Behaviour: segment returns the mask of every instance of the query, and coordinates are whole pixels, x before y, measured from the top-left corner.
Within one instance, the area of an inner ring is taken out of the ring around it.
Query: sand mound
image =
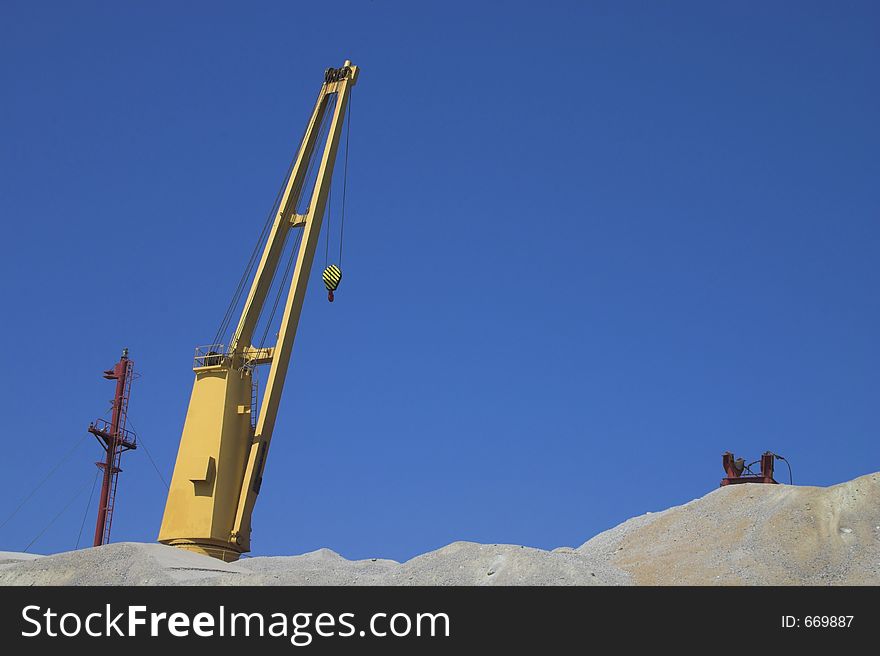
[[[232,564],[157,544],[123,543],[42,557],[0,551],[0,584],[5,585],[445,585],[510,585],[847,584],[880,585],[880,472],[829,488],[748,484],[718,489],[685,505],[637,517],[599,535],[577,549],[565,547],[549,551],[513,545],[484,545],[459,541],[402,563],[381,559],[350,561],[327,548],[298,556],[246,558]]]
[[[630,573],[635,584],[776,584],[781,585],[880,584],[880,474],[875,473],[829,488],[748,484],[721,488],[687,504],[632,519],[589,540],[578,550],[598,557],[605,556],[609,563]]]

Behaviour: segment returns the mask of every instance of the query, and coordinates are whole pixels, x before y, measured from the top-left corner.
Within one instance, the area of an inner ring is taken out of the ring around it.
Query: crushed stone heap
[[[382,559],[350,561],[327,548],[297,556],[247,558],[232,564],[158,544],[122,543],[41,557],[0,551],[0,585],[762,585],[880,585],[880,472],[827,488],[799,486],[747,484],[719,488],[687,504],[636,517],[589,540],[579,548],[563,547],[549,551],[514,545],[456,542],[403,563]]]

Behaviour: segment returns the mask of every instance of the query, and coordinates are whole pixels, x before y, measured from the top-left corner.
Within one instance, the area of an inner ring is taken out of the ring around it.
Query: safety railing
[[[194,366],[196,368],[214,366],[223,364],[227,361],[228,355],[226,346],[222,344],[213,344],[209,345],[195,347]]]
[[[99,418],[90,424],[89,432],[99,437],[108,441],[114,438],[118,445],[126,449],[132,449],[136,448],[137,442],[136,435],[131,431],[124,428],[119,428],[114,435],[112,423],[102,418]]]

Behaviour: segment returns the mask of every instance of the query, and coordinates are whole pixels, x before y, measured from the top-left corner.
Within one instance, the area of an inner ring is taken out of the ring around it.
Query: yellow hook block
[[[322,277],[328,292],[328,300],[333,303],[334,297],[334,292],[338,287],[342,277],[341,269],[335,265],[329,265],[323,272]]]

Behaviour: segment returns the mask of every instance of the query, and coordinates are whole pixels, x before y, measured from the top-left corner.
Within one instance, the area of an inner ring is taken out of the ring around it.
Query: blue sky
[[[790,458],[797,484],[829,485],[880,469],[878,257],[880,253],[879,11],[875,2],[755,2],[337,3],[5,2],[0,8],[0,203],[6,247],[0,266],[4,313],[0,333],[7,355],[2,391],[8,414],[1,467],[0,523],[106,410],[113,388],[101,375],[127,345],[141,375],[133,390],[130,419],[166,480],[170,476],[192,384],[191,349],[212,339],[297,143],[326,69],[350,59],[363,69],[353,99],[343,281],[334,304],[328,304],[315,265],[254,522],[253,554],[292,554],[327,546],[351,558],[377,556],[404,559],[456,540],[552,547],[577,544],[631,516],[688,501],[717,487],[724,449],[755,458],[769,448]],[[90,435],[0,531],[0,550],[22,550],[68,504],[30,550],[45,553],[73,549],[85,515],[82,544],[90,544],[95,510],[85,508],[99,450]],[[125,456],[112,539],[154,541],[166,492],[143,449]]]

